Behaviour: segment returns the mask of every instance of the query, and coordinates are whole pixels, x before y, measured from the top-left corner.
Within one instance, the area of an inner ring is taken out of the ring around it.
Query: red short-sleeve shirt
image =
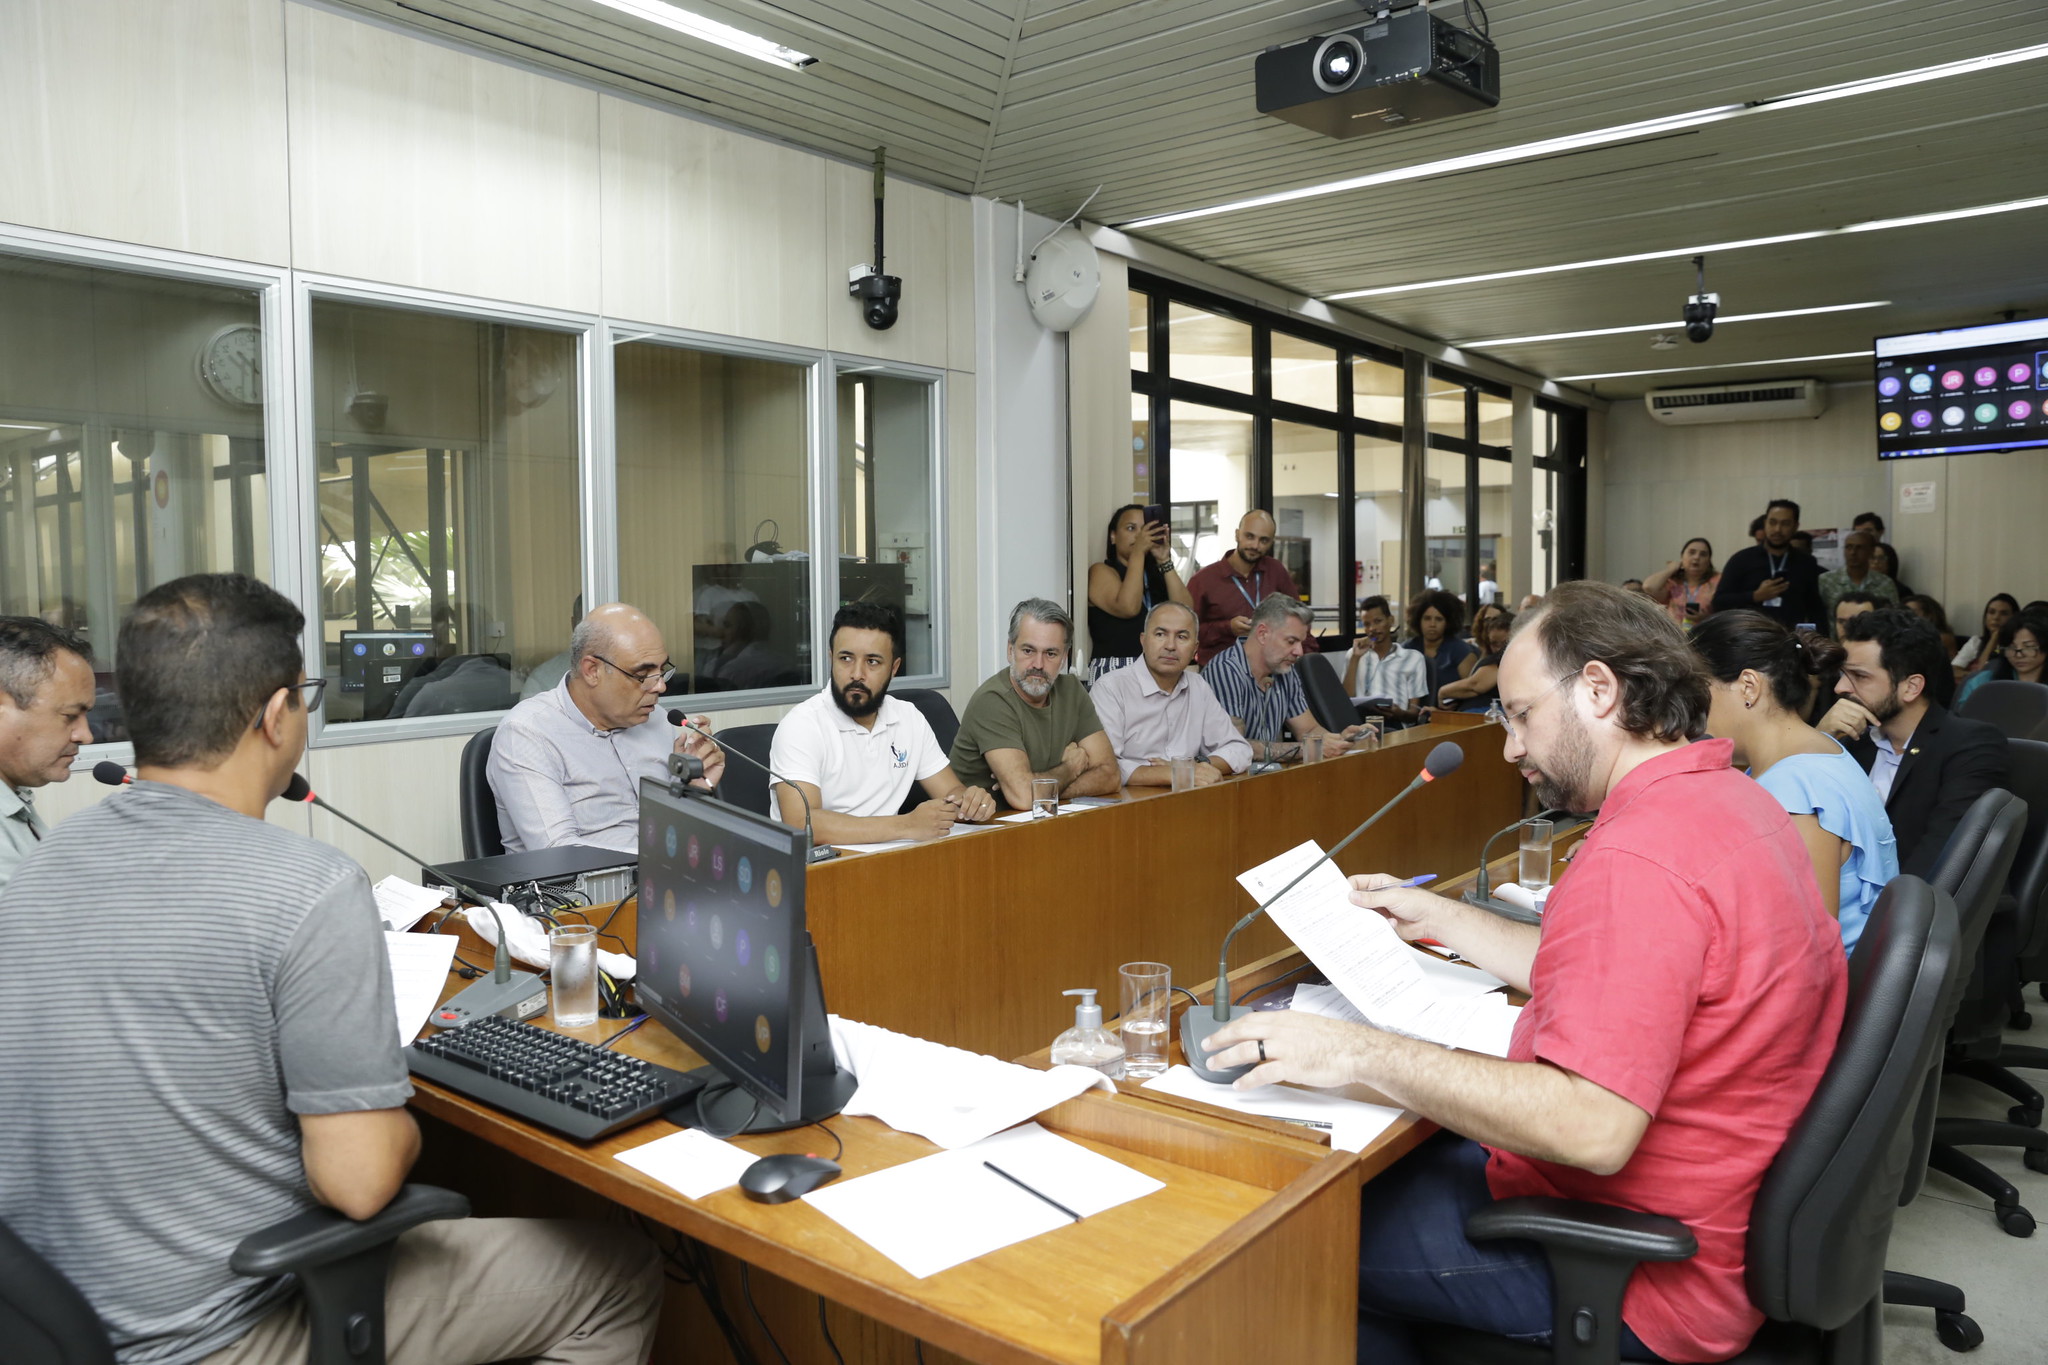
[[[1809,1101],[1833,1050],[1844,1012],[1847,969],[1837,926],[1824,911],[1804,845],[1777,800],[1730,766],[1732,743],[1710,739],[1643,762],[1615,787],[1584,844],[1550,895],[1531,975],[1531,997],[1513,1032],[1509,1061],[1541,1060],[1582,1076],[1647,1111],[1652,1118],[1628,1165],[1611,1177],[1493,1149],[1487,1175],[1495,1198],[1542,1195],[1591,1200],[1678,1218],[1696,1232],[1700,1250],[1691,1260],[1641,1265],[1625,1293],[1623,1318],[1652,1350],[1672,1361],[1720,1361],[1743,1349],[1763,1320],[1747,1297],[1743,1273],[1749,1213],[1763,1174]]]

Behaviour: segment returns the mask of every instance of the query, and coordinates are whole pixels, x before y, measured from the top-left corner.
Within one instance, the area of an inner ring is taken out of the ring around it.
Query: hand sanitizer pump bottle
[[[1075,1010],[1075,1026],[1060,1034],[1052,1045],[1050,1059],[1054,1065],[1071,1064],[1096,1069],[1113,1078],[1121,1077],[1125,1052],[1119,1037],[1103,1027],[1103,1015],[1093,988],[1063,991],[1063,995],[1084,997]]]

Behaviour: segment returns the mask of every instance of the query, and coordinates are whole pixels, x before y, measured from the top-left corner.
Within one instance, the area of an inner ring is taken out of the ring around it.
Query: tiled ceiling
[[[1343,178],[2048,44],[2048,5],[2038,0],[1491,0],[1491,33],[1501,52],[1503,99],[1497,110],[1340,143],[1255,112],[1252,63],[1261,49],[1356,23],[1358,3],[1217,0],[692,0],[692,10],[817,56],[801,73],[745,59],[586,0],[346,0],[353,8],[856,160],[885,145],[894,171],[939,187],[1013,200],[1062,217],[1101,185],[1087,218],[1112,226]],[[2048,196],[2048,60],[2034,60],[1798,108],[1764,111],[1635,141],[1135,230],[1135,235],[1303,294],[1319,295],[1827,228]],[[1728,315],[1885,300],[1885,308],[1724,326],[1710,343],[1652,350],[1652,333],[1469,348],[1552,379],[1646,369],[1669,372],[1581,384],[1613,397],[1651,386],[1773,375],[1868,376],[1867,360],[1779,363],[1784,358],[1869,350],[1871,336],[2048,311],[2048,206],[2023,211],[1709,254],[1708,281]],[[1447,342],[1674,322],[1693,277],[1683,258],[1379,295],[1344,305]]]

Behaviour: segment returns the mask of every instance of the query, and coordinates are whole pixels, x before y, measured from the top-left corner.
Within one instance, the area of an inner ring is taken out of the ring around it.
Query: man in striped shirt
[[[106,1327],[121,1365],[280,1365],[307,1358],[306,1318],[293,1282],[239,1278],[227,1263],[241,1237],[322,1204],[358,1220],[378,1212],[397,1191],[418,1150],[383,935],[366,875],[348,856],[263,819],[300,760],[323,680],[303,677],[300,610],[270,588],[239,574],[181,578],[144,595],[120,630],[116,682],[136,751],[137,781],[52,829],[0,897],[11,989],[0,1019],[0,1090],[10,1097],[0,1139],[0,1219],[73,1282]],[[522,1220],[467,1219],[423,1225],[398,1239],[386,1296],[389,1365],[454,1365],[526,1356],[549,1365],[641,1365],[652,1340],[662,1281],[654,1248],[622,1229]]]
[[[1305,651],[1314,614],[1301,602],[1277,595],[1266,598],[1252,614],[1250,632],[1204,665],[1201,676],[1252,746],[1256,760],[1285,761],[1299,755],[1299,745],[1281,743],[1283,727],[1291,727],[1297,739],[1322,736],[1324,757],[1339,756],[1349,750],[1349,732],[1342,735],[1324,730],[1310,713],[1305,690],[1295,668]]]

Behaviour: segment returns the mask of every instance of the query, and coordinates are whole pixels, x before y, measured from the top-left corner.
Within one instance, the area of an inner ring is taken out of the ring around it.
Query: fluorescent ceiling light
[[[2048,43],[1918,69],[1737,104],[1731,104],[1463,155],[1438,161],[1387,170],[1211,206],[1137,219],[1120,225],[1123,230],[1132,231],[1383,185],[1534,159],[1712,124],[1747,115],[1800,107],[2047,58]]]
[[[1858,351],[1707,365],[1568,376],[1561,376],[1554,382],[1581,382],[1597,380],[1727,369],[1750,369],[1774,365],[1804,363],[1870,357],[1874,352],[1866,349]]]
[[[1448,343],[1461,348],[1495,347],[1646,332],[1657,332],[1684,328],[1683,320],[1657,323],[1536,335],[1465,340]],[[1890,301],[1867,302],[1740,315],[1721,316],[1716,319],[1716,325],[1852,311],[1888,306]]]
[[[757,59],[799,70],[817,62],[816,58],[773,41],[659,0],[596,0],[601,4],[656,24]]]
[[[1701,254],[1717,253],[1810,240],[1839,235],[1887,230],[2048,207],[2048,195],[2032,198],[1905,217],[1867,221],[1840,227],[1638,253],[1356,290],[1320,296],[1330,302],[1452,287],[1668,259],[1682,259]]]

